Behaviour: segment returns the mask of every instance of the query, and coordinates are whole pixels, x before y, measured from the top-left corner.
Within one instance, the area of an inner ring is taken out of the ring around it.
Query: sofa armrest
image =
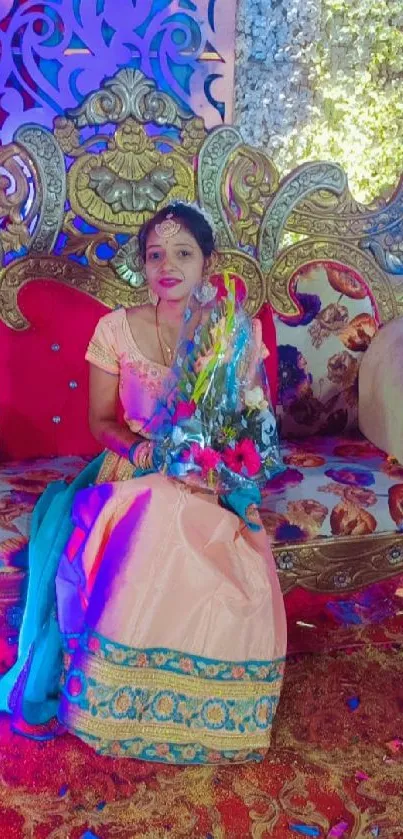
[[[403,318],[397,318],[383,326],[376,335],[363,357],[359,373],[359,428],[366,438],[379,448],[403,464]]]

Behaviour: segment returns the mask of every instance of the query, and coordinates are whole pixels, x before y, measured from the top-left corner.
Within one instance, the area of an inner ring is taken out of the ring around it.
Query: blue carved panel
[[[227,0],[46,0],[42,3],[36,0],[0,0],[0,123],[2,144],[10,142],[16,129],[25,123],[36,122],[51,128],[54,117],[66,109],[77,106],[90,91],[99,88],[103,79],[114,75],[118,69],[127,66],[140,69],[146,75],[156,81],[158,88],[171,94],[185,107],[203,116],[208,127],[231,119],[232,108],[235,14],[236,4]]]

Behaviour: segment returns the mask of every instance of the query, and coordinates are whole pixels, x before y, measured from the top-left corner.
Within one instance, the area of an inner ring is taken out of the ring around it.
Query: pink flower
[[[194,415],[196,408],[196,404],[193,400],[189,402],[180,401],[177,405],[173,417],[173,422],[176,423],[188,419]]]
[[[204,450],[203,448],[198,456],[197,464],[201,466],[202,471],[202,475],[205,476],[216,469],[221,459],[219,453],[211,448],[207,447]]]
[[[255,444],[249,439],[245,439],[236,444],[234,448],[227,448],[223,454],[223,459],[228,468],[232,471],[239,474],[245,470],[249,476],[253,476],[259,473],[262,464],[261,459]]]
[[[202,476],[205,477],[211,472],[215,470],[221,459],[220,454],[210,447],[203,448],[197,443],[193,443],[188,450],[184,451],[182,457],[186,461],[192,458],[196,465],[201,466]]]

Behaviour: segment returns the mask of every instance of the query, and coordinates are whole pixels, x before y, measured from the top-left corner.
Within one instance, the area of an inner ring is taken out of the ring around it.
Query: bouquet
[[[224,277],[226,294],[207,311],[190,307],[185,314],[184,334],[178,345],[175,361],[164,398],[154,419],[151,432],[155,442],[155,460],[158,468],[170,476],[215,493],[224,494],[239,488],[262,487],[276,474],[284,469],[281,462],[275,417],[270,405],[260,345],[256,340],[252,322],[242,308],[236,304],[234,282],[227,272]]]

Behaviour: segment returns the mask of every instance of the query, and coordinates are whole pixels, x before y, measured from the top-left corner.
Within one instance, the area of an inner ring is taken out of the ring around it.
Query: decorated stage
[[[271,748],[263,765],[183,768],[160,764],[99,756],[70,734],[38,742],[11,731],[8,717],[0,715],[0,839],[305,839],[403,839],[403,680],[402,473],[393,460],[360,451],[343,446],[350,470],[327,463],[357,407],[358,361],[379,324],[403,314],[403,286],[402,155],[401,61],[402,49],[401,0],[345,0],[103,0],[0,0],[0,173],[1,275],[0,338],[2,365],[0,444],[2,460],[59,454],[59,465],[6,466],[0,493],[0,563],[5,597],[0,602],[0,673],[13,663],[21,614],[19,599],[30,513],[45,485],[61,476],[72,479],[85,461],[63,463],[65,453],[95,454],[83,418],[87,416],[84,353],[87,333],[105,309],[133,302],[136,289],[134,234],[140,223],[137,198],[124,215],[87,191],[85,160],[110,163],[125,120],[128,137],[123,168],[141,139],[149,147],[152,172],[155,152],[174,160],[175,189],[207,204],[219,220],[222,249],[240,245],[256,312],[270,290],[282,344],[283,389],[296,400],[302,382],[305,396],[294,407],[295,424],[324,426],[336,438],[326,451],[323,439],[305,460],[290,450],[288,477],[293,492],[273,522],[285,537],[280,569],[290,582],[293,562],[312,576],[311,590],[288,586],[289,657]],[[361,571],[356,570],[350,538],[371,537],[376,527],[387,540],[378,553],[380,572],[364,544]],[[273,247],[259,234],[259,227],[277,230]],[[334,554],[323,549],[330,538],[341,537]],[[308,538],[319,537],[316,559],[308,545]],[[367,587],[352,591],[360,571]],[[84,105],[101,89],[97,107]],[[221,157],[207,129],[222,143]],[[72,323],[77,334],[74,348],[70,340]],[[209,183],[221,184],[216,197]],[[301,308],[295,320],[297,291]],[[302,468],[309,474],[302,489]],[[203,146],[203,166],[196,160]]]

